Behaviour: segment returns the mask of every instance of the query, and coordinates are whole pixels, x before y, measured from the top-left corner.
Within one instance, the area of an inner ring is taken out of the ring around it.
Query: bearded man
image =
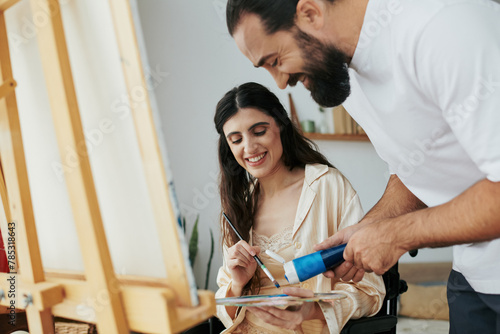
[[[281,89],[302,82],[316,102],[327,107],[343,104],[352,117],[363,127],[381,158],[388,164],[391,175],[382,198],[357,225],[339,232],[316,247],[321,249],[348,242],[344,255],[346,262],[327,276],[359,281],[366,271],[381,274],[393,266],[404,253],[412,249],[454,245],[453,269],[448,280],[448,297],[450,309],[450,333],[500,333],[500,36],[500,4],[487,0],[229,0],[226,9],[228,29],[241,52],[257,67],[262,67],[269,71]]]

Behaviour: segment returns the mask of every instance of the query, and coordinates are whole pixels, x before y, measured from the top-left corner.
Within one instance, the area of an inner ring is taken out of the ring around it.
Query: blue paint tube
[[[288,262],[284,264],[285,277],[291,285],[301,282],[320,274],[339,265],[344,261],[343,254],[346,244],[344,244],[303,256]]]

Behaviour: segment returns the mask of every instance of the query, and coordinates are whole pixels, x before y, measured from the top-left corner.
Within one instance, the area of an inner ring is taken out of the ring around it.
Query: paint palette
[[[335,293],[315,293],[313,297],[302,297],[290,296],[285,294],[269,295],[256,295],[222,298],[216,299],[216,304],[224,306],[237,306],[248,307],[252,306],[256,307],[267,306],[287,306],[300,305],[305,302],[313,302],[331,300],[337,300],[345,298],[347,297],[343,294]]]

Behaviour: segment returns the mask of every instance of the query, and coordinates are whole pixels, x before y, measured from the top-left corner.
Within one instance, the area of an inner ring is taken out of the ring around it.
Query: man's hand
[[[363,278],[364,274],[364,270],[360,270],[353,266],[353,262],[348,260],[348,259],[344,250],[344,258],[346,261],[337,267],[333,270],[328,271],[324,273],[325,276],[331,278],[337,278],[341,279],[345,281],[353,280],[355,282],[359,282]],[[328,238],[322,242],[314,246],[315,251],[326,249],[342,244],[348,243],[353,234],[362,228],[365,224],[361,221],[361,222],[355,225],[346,228],[339,231],[332,236]]]
[[[398,233],[398,221],[401,217],[382,220],[378,222],[366,225],[353,234],[344,252],[344,258],[348,261],[354,264],[354,268],[368,272],[372,272],[381,275],[391,268],[407,250],[404,246],[404,238],[400,237]]]
[[[251,312],[261,319],[270,324],[276,326],[283,328],[294,330],[301,328],[302,322],[307,320],[324,318],[322,311],[318,304],[314,302],[306,302],[297,308],[284,310],[276,307],[251,307],[247,308],[247,312]],[[306,289],[291,287],[282,289],[284,293],[291,296],[306,297],[313,297],[315,294],[311,291]]]

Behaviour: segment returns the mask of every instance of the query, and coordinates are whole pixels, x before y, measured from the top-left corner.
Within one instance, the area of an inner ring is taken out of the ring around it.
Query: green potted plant
[[[189,253],[189,258],[191,266],[194,269],[195,260],[198,253],[199,247],[199,235],[198,228],[199,218],[199,214],[198,214],[192,229],[191,234],[188,245]],[[214,254],[214,240],[213,233],[211,228],[209,228],[211,240],[211,248],[206,270],[205,281],[204,289],[207,290],[209,282],[212,259]],[[182,216],[182,227],[185,235],[186,233],[186,218]]]
[[[215,333],[219,333],[224,330],[224,326],[217,318],[213,317],[192,328],[182,333],[185,334],[198,334]],[[189,240],[188,248],[189,252],[189,258],[191,266],[194,268],[194,265],[199,248],[199,231],[198,229],[199,215],[197,215],[195,222],[193,226]],[[212,260],[214,253],[214,242],[213,233],[211,228],[209,228],[211,240],[211,248],[206,270],[205,281],[204,289],[207,290],[209,282],[211,265]],[[186,221],[185,217],[182,217],[182,227],[185,235],[186,233]]]

